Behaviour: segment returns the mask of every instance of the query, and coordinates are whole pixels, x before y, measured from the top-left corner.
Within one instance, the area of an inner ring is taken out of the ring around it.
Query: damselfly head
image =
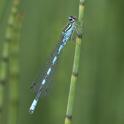
[[[77,20],[77,17],[71,16],[68,17],[69,22],[73,23],[74,22]]]

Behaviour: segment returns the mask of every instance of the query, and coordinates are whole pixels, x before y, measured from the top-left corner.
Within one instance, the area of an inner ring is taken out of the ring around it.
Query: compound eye
[[[68,18],[70,22],[71,21],[73,20],[71,16]]]
[[[69,16],[68,18],[70,22],[74,22],[76,18],[72,16]]]

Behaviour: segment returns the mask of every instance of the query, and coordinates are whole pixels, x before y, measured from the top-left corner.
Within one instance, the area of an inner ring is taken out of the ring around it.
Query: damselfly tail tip
[[[29,113],[32,114],[33,114],[36,107],[38,101],[35,99],[33,100],[35,101],[33,101],[29,110]]]
[[[29,113],[32,114],[34,113],[34,111],[30,109],[29,108]]]
[[[32,114],[34,113],[34,108],[31,104],[30,110],[29,108],[29,113]]]

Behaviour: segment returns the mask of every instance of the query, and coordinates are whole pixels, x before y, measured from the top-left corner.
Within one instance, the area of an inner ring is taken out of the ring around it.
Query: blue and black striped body
[[[44,88],[46,85],[47,81],[48,81],[51,74],[58,59],[58,57],[60,54],[62,50],[71,37],[73,33],[74,32],[76,27],[75,28],[76,18],[72,16],[69,17],[69,22],[67,26],[65,28],[62,33],[62,38],[61,36],[60,42],[54,53],[54,54],[53,58],[52,58],[48,68],[45,74],[44,75],[43,79],[42,79],[38,88],[37,94],[36,95],[34,101],[33,101],[29,111],[31,112],[29,113],[33,113],[35,109],[39,99],[42,94],[43,91],[44,93]]]

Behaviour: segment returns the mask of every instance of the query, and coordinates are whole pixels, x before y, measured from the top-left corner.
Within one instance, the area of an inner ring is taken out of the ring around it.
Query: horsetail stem
[[[9,16],[7,28],[5,34],[5,40],[3,44],[2,56],[0,60],[0,122],[4,121],[3,120],[2,117],[3,119],[3,112],[4,96],[5,85],[8,81],[8,73],[9,57],[9,46],[12,39],[12,35],[14,24],[14,19],[17,12],[17,11],[14,6],[18,5],[17,4],[17,0],[13,2],[13,6],[11,10],[10,16]]]
[[[76,41],[75,53],[74,58],[73,67],[71,79],[70,88],[68,99],[67,109],[66,114],[65,120],[65,124],[71,124],[72,122],[72,114],[74,101],[76,89],[76,85],[78,74],[79,63],[80,55],[81,44],[82,38],[81,36],[77,36]],[[81,25],[82,25],[83,22],[82,21],[84,13],[84,0],[80,0],[79,7],[79,16],[78,18]]]
[[[17,122],[17,111],[18,107],[16,103],[17,103],[18,99],[18,78],[19,72],[18,61],[19,43],[19,38],[21,23],[23,23],[19,21],[18,10],[18,8],[20,4],[20,0],[13,0],[11,10],[9,15],[7,27],[5,35],[5,42],[3,48],[3,54],[1,66],[1,74],[0,78],[2,83],[1,84],[9,83],[8,84],[8,96],[9,100],[7,104],[8,114],[7,124],[16,124]],[[2,87],[0,88],[2,93],[0,100],[1,100],[1,110],[2,108],[3,110],[3,106],[4,100],[3,102],[4,94],[5,90],[4,85],[0,85]],[[4,110],[0,111],[2,112]],[[2,113],[1,114],[2,116]]]

